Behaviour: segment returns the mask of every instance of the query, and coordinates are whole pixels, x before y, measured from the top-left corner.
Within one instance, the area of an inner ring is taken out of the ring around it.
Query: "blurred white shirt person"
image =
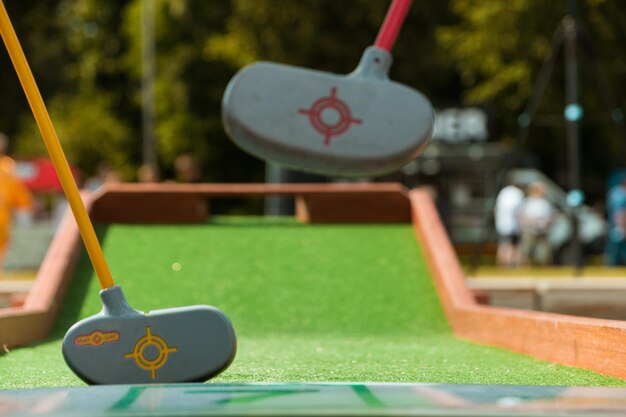
[[[552,249],[551,244],[548,238],[548,230],[554,218],[554,208],[546,196],[545,186],[539,182],[534,182],[529,185],[528,190],[528,195],[521,206],[519,215],[521,230],[521,243],[520,248],[523,262],[526,263],[545,265],[552,261]]]
[[[518,219],[518,214],[524,198],[524,192],[514,183],[503,188],[497,196],[494,213],[496,230],[499,237],[496,258],[499,265],[508,266],[516,266],[519,261],[519,252],[520,230]]]

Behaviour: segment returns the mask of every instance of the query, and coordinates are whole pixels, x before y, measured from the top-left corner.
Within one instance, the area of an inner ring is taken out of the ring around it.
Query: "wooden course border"
[[[456,336],[472,341],[505,348],[541,359],[566,365],[589,369],[604,374],[626,379],[626,322],[622,321],[589,318],[559,314],[477,305],[465,281],[463,272],[431,198],[424,190],[413,190],[408,193],[411,202],[414,230],[425,253],[443,308]]]
[[[82,251],[82,243],[75,220],[68,209],[52,241],[31,288],[24,302],[23,306],[0,309],[0,346],[5,350],[10,347],[22,345],[44,339],[49,333],[60,308],[67,287],[73,275]],[[86,207],[89,211],[93,201],[86,195],[82,195]]]
[[[205,221],[210,213],[210,199],[277,195],[294,196],[296,201],[296,215],[301,221],[311,223],[411,223],[422,246],[444,310],[454,332],[458,337],[523,353],[545,360],[582,368],[626,379],[626,322],[484,306],[476,303],[465,281],[463,272],[430,196],[425,190],[409,190],[398,184],[340,184],[109,184],[96,194],[86,199],[86,205],[94,222],[192,223]],[[0,346],[22,345],[46,338],[82,251],[82,243],[72,216],[68,212],[57,232],[23,308],[0,309]]]

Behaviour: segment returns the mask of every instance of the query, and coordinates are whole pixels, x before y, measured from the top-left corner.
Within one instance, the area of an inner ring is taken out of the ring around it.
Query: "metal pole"
[[[158,173],[155,130],[156,123],[155,100],[155,76],[156,72],[155,55],[154,0],[142,0],[141,17],[142,83],[141,82],[142,100],[142,157],[144,166],[148,166],[156,173]]]
[[[576,0],[568,0],[568,14],[563,18],[564,38],[565,84],[565,114],[568,164],[568,183],[570,190],[580,190],[581,185],[580,176],[580,134],[579,121],[582,116],[582,108],[579,103],[578,85],[579,81],[577,55]],[[572,208],[573,213],[572,226],[572,255],[577,269],[582,268],[582,256],[576,208]]]

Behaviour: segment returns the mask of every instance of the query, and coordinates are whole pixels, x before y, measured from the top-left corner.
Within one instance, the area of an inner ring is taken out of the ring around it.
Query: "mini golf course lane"
[[[133,307],[143,311],[195,304],[212,304],[229,314],[238,335],[238,352],[234,364],[214,382],[344,382],[355,381],[588,386],[625,386],[624,381],[584,370],[556,365],[498,349],[473,344],[453,337],[443,314],[420,249],[409,225],[303,225],[289,219],[237,218],[219,217],[204,225],[115,225],[97,227],[114,276]],[[49,340],[36,346],[18,349],[0,357],[0,389],[83,385],[64,364],[60,351],[60,340],[68,327],[81,318],[92,315],[100,310],[99,288],[85,255],[66,296],[62,311]]]

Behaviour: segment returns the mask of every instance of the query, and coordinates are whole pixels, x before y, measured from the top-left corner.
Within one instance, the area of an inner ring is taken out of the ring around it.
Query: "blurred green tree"
[[[32,68],[36,75],[40,89],[44,98],[48,98],[59,92],[67,79],[66,74],[63,70],[68,58],[68,52],[65,47],[65,43],[61,36],[58,21],[53,17],[59,0],[44,0],[35,2],[15,1],[4,2],[14,27],[20,39],[22,46]],[[22,123],[22,118],[30,115],[30,110],[19,81],[3,45],[0,48],[0,131],[7,133],[11,139],[11,151],[15,150],[19,141],[15,136]]]
[[[237,68],[257,60],[272,61],[342,74],[351,72],[356,66],[364,49],[373,44],[390,2],[386,0],[354,0],[341,2],[330,0],[233,0],[233,11],[226,23],[226,31],[209,37],[205,46],[206,53],[213,59],[222,60]],[[410,10],[393,52],[395,63],[391,70],[391,78],[415,87],[439,101],[454,100],[458,97],[458,83],[456,73],[448,56],[437,48],[435,36],[437,28],[443,24],[451,24],[453,20],[447,6],[449,1],[415,2]]]
[[[455,24],[440,28],[438,35],[439,44],[455,61],[462,80],[464,100],[468,103],[489,103],[493,108],[504,138],[512,142],[517,130],[517,119],[527,105],[543,62],[550,54],[553,35],[567,11],[567,1],[553,1],[519,0],[503,2],[489,2],[474,0],[452,0],[451,7],[458,19]],[[586,50],[585,41],[581,36],[578,50],[580,77],[580,101],[585,110],[582,126],[582,144],[584,189],[604,190],[604,181],[611,169],[621,166],[626,155],[626,136],[611,124],[610,111],[604,103],[594,68],[596,64],[603,68],[618,106],[624,108],[624,72],[626,68],[626,56],[621,52],[626,33],[626,3],[602,0],[577,1],[577,12],[582,30],[593,49],[592,55]],[[564,63],[561,55],[557,63],[539,109],[539,114],[550,117],[537,118],[526,148],[539,155],[547,173],[564,183],[564,174],[567,170],[565,132],[563,119],[564,95]]]
[[[46,36],[59,44],[51,53],[43,35],[32,41],[31,64],[40,85],[68,157],[88,175],[94,172],[99,161],[106,160],[127,179],[134,179],[136,170],[141,163],[141,90],[141,1],[111,1],[103,3],[95,0],[63,0],[49,3],[40,14],[40,20],[54,29]],[[156,0],[157,96],[157,132],[159,156],[167,175],[172,176],[172,163],[178,153],[193,152],[212,169],[207,171],[206,180],[224,180],[220,166],[227,163],[220,156],[223,147],[232,147],[221,130],[219,107],[221,93],[233,69],[219,62],[210,62],[203,52],[203,45],[209,35],[221,29],[231,7],[228,2]],[[13,110],[13,125],[6,128],[15,138],[17,155],[28,156],[45,153],[28,107],[24,111],[17,113]],[[13,10],[12,16],[29,15],[29,9]],[[54,71],[50,71],[51,60],[47,61],[46,53],[55,59]],[[46,77],[50,73],[60,75],[47,82]],[[26,43],[36,35],[27,31]],[[16,95],[22,92],[17,84]],[[34,25],[31,19],[23,18]]]
[[[269,60],[339,73],[348,73],[356,66],[363,50],[373,42],[389,4],[388,0],[352,0],[348,2],[329,0],[156,0],[156,132],[160,165],[166,177],[174,177],[173,162],[180,153],[195,153],[200,160],[204,171],[203,179],[210,181],[262,181],[263,163],[240,150],[229,141],[222,129],[220,111],[221,98],[228,81],[241,66],[258,59]],[[141,162],[141,1],[49,0],[36,2],[11,2],[11,12],[68,156],[88,175],[92,174],[100,160],[105,160],[131,180]],[[435,34],[439,25],[454,23],[445,1],[414,3],[394,51],[396,64],[392,68],[391,79],[414,86],[438,102],[455,101],[458,96],[459,81],[449,56],[436,47]],[[15,138],[15,150],[26,157],[44,151],[32,118],[14,76],[0,79],[0,86],[7,87],[0,99],[0,109],[7,110],[0,118],[1,127]],[[1,65],[2,71],[12,71],[9,65]]]
[[[218,60],[212,59],[204,53],[204,45],[207,39],[224,30],[224,24],[231,11],[230,2],[217,2],[173,0],[156,0],[156,93],[157,147],[160,159],[168,176],[173,176],[172,167],[175,157],[183,153],[192,153],[198,156],[203,169],[203,179],[209,181],[229,181],[260,180],[260,163],[256,164],[256,174],[249,169],[257,162],[246,155],[239,155],[235,148],[226,137],[221,126],[220,106],[222,93],[233,70],[231,66]],[[141,0],[135,0],[126,8],[123,34],[129,41],[129,48],[123,58],[127,71],[135,85],[133,100],[136,106],[140,107],[141,53]]]
[[[92,0],[64,0],[46,3],[47,8],[34,17],[28,8],[23,10],[24,16],[24,37],[19,33],[34,73],[66,153],[71,162],[88,175],[93,174],[99,162],[105,160],[127,177],[132,174],[132,152],[127,151],[134,138],[131,125],[132,111],[123,89],[119,87],[126,79],[119,57],[124,45],[123,39],[114,35],[121,21],[119,11],[123,1],[111,1],[103,3]],[[23,105],[18,112],[13,112],[17,124],[14,149],[17,156],[26,157],[45,154],[43,143],[28,106]],[[44,35],[33,37],[42,27],[50,27]],[[19,10],[12,14],[13,21],[21,21]]]

